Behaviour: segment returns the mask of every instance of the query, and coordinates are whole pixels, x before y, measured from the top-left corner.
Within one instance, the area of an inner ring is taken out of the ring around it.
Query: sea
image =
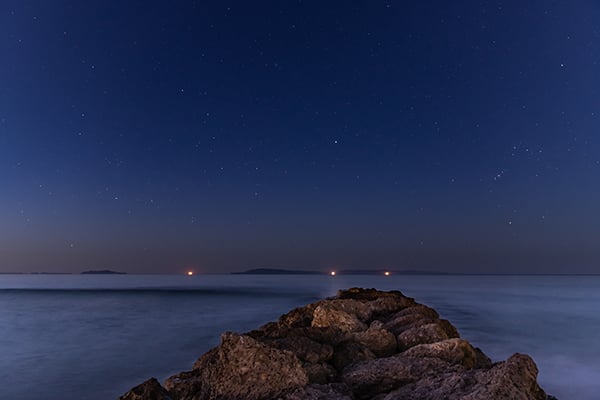
[[[495,361],[505,359],[516,352],[531,354],[538,366],[540,383],[545,390],[560,399],[598,400],[600,391],[600,276],[543,276],[411,275],[374,276],[370,275],[193,275],[0,275],[0,400],[97,400],[116,399],[127,390],[150,377],[162,380],[179,371],[188,370],[199,356],[218,343],[220,334],[225,331],[245,332],[272,320],[291,309],[335,294],[340,289],[352,287],[370,287],[385,290],[396,290],[434,308],[457,327],[462,336],[481,349]]]

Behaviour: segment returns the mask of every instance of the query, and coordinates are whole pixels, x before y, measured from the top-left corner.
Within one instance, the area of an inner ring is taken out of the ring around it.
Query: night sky
[[[77,272],[88,269],[113,269],[134,273],[226,272],[258,267],[306,269],[381,268],[487,273],[600,273],[600,3],[592,1],[354,1],[88,1],[3,0],[0,10],[0,272]]]

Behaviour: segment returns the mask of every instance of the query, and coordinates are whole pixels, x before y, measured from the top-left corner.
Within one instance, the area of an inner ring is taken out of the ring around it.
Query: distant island
[[[375,270],[371,269],[345,269],[343,270],[336,270],[334,275],[451,275],[451,273],[434,271],[404,270],[387,270],[379,269]],[[235,275],[323,275],[325,274],[330,275],[333,271],[326,272],[314,270],[294,270],[271,268],[257,268],[239,272],[231,272]]]
[[[92,270],[88,271],[84,271],[80,273],[82,274],[101,275],[109,275],[114,274],[121,275],[126,274],[125,272],[121,272],[109,270]]]

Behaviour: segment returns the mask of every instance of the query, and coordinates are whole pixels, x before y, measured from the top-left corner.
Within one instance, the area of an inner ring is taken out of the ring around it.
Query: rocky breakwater
[[[317,399],[347,400],[356,399],[399,400],[475,400],[484,399],[545,400],[550,399],[536,382],[538,370],[533,360],[527,355],[515,354],[505,361],[493,363],[482,351],[460,338],[456,328],[433,309],[420,304],[396,291],[389,292],[355,288],[341,291],[334,297],[298,308],[255,330],[244,334],[223,333],[220,344],[199,358],[190,371],[180,373],[167,379],[162,387],[156,379],[150,379],[121,396],[119,400],[185,400],[280,399],[286,400]]]

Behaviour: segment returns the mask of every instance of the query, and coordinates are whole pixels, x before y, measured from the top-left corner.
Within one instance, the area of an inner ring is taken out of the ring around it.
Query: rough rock
[[[292,352],[301,360],[313,363],[317,363],[330,360],[333,355],[333,347],[329,344],[323,344],[315,341],[305,336],[289,336],[282,338],[273,340],[271,343],[272,346],[282,350],[287,350]]]
[[[383,357],[391,355],[395,353],[397,348],[397,342],[396,338],[392,333],[385,329],[380,321],[373,321],[368,329],[362,332],[355,333],[353,340],[369,349],[376,357]]]
[[[431,308],[423,305],[397,291],[383,292],[372,289],[355,288],[338,292],[337,296],[294,309],[277,320],[245,334],[224,333],[220,344],[199,358],[190,371],[182,372],[167,379],[163,388],[154,378],[145,382],[123,395],[119,400],[251,400],[266,399],[303,400],[359,400],[363,399],[380,400],[551,400],[537,384],[537,368],[532,359],[525,355],[516,354],[506,361],[493,364],[485,354],[460,337],[455,327]]]
[[[383,398],[387,400],[403,400],[407,399],[422,400],[437,400],[441,399],[452,400],[508,399],[513,400],[545,400],[549,398],[539,386],[536,381],[538,370],[532,359],[528,356],[520,354],[515,354],[506,361],[499,363],[488,369],[474,369],[436,375],[430,375],[414,383],[402,387],[390,393]]]
[[[343,382],[347,384],[358,398],[367,399],[384,392],[388,392],[399,387],[416,381],[427,375],[434,375],[442,371],[452,370],[453,371],[458,368],[436,358],[424,358],[422,359],[398,356],[393,356],[359,363],[350,366],[343,372],[342,377]]]
[[[375,359],[376,357],[371,350],[370,350],[365,346],[353,341],[348,341],[336,347],[333,359],[333,364],[336,369],[341,371],[345,367],[351,364],[362,361]]]
[[[246,334],[260,341],[268,342],[275,339],[281,339],[291,337],[306,337],[316,342],[324,344],[329,344],[334,346],[351,339],[353,334],[342,331],[335,326],[319,327],[311,327],[309,321],[309,326],[302,326],[291,328],[285,326],[281,326],[276,323],[269,323],[264,325],[258,329],[249,332]]]
[[[384,298],[393,298],[401,301],[406,300],[412,301],[414,305],[414,299],[409,298],[405,296],[399,291],[381,291],[372,288],[368,289],[362,288],[351,288],[339,291],[334,299],[350,299],[362,301],[369,301],[376,300]]]
[[[146,381],[132,389],[119,398],[119,400],[173,400],[170,396],[167,390],[162,387],[156,378],[151,378]]]
[[[398,335],[411,328],[428,323],[434,322],[440,318],[436,311],[426,306],[414,306],[395,313],[385,322],[384,327],[395,335]]]
[[[439,314],[432,308],[425,305],[415,303],[411,306],[401,310],[397,312],[392,316],[398,317],[416,314],[426,317],[434,319],[439,318]]]
[[[460,337],[455,328],[447,321],[443,320],[438,320],[434,322],[423,324],[419,324],[403,332],[397,337],[398,349],[401,351],[405,350],[416,345],[439,342],[447,339]]]
[[[371,315],[371,319],[376,319],[382,316],[387,316],[391,314],[415,305],[417,303],[411,298],[405,297],[389,296],[377,298],[366,303]]]
[[[356,314],[341,310],[336,307],[332,307],[328,305],[319,305],[314,311],[312,323],[312,327],[329,327],[333,326],[344,332],[355,332],[367,330],[367,325],[358,318]]]
[[[308,378],[311,383],[324,384],[336,381],[338,375],[337,371],[331,364],[323,362],[324,363],[304,363],[303,367],[307,374]]]
[[[320,306],[325,306],[329,308],[345,312],[356,316],[360,320],[364,322],[368,320],[371,316],[372,311],[368,303],[361,302],[355,299],[332,299],[328,301],[321,304]]]
[[[451,364],[459,364],[466,368],[486,368],[491,367],[492,363],[490,359],[478,349],[473,347],[470,343],[462,339],[455,338],[429,344],[423,344],[415,346],[402,353],[402,356],[409,357],[429,357],[438,358]]]
[[[259,399],[275,397],[287,390],[307,385],[309,381],[306,373],[297,357],[291,352],[270,347],[248,336],[231,333],[222,334],[221,345],[208,352],[195,363],[192,371],[177,375],[168,379],[164,386],[177,399],[208,399]]]
[[[338,384],[319,385],[312,384],[289,393],[282,398],[282,400],[353,400],[352,393],[350,389],[344,384],[336,383]]]
[[[280,317],[277,323],[272,323],[279,326],[284,327],[291,328],[311,326],[310,325],[313,318],[314,309],[322,302],[318,302],[302,307],[296,308],[285,314]]]

